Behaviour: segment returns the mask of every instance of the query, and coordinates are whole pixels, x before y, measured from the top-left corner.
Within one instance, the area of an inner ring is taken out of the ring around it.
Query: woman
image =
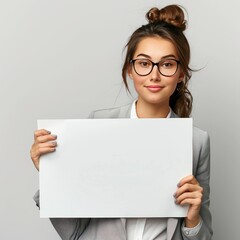
[[[138,97],[136,101],[126,106],[117,108],[94,111],[90,116],[92,118],[155,118],[178,117],[189,117],[192,107],[192,98],[191,94],[187,88],[188,82],[191,76],[191,69],[189,68],[190,54],[190,50],[188,42],[183,33],[186,27],[186,23],[184,19],[184,13],[180,7],[176,5],[171,5],[161,9],[153,8],[146,15],[149,23],[136,30],[132,35],[127,45],[127,50],[126,57],[122,72],[123,79],[126,87],[128,90],[127,76],[133,81]],[[189,204],[189,209],[186,217],[177,219],[170,218],[140,219],[51,219],[52,223],[62,239],[130,239],[156,239],[161,240],[198,239],[204,240],[211,239],[212,235],[211,220],[211,215],[209,211],[209,161],[210,151],[208,134],[200,129],[194,127],[193,132],[193,175],[184,177],[178,184],[178,189],[174,195],[176,203],[181,205]],[[38,170],[40,155],[55,151],[57,144],[55,140],[57,137],[46,130],[42,129],[35,132],[35,141],[31,150],[31,157]],[[35,196],[35,200],[39,206],[38,192]]]

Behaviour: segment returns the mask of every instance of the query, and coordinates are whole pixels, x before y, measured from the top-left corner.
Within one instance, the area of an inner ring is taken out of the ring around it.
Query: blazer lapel
[[[132,104],[133,103],[129,104],[121,108],[120,107],[120,111],[118,117],[119,118],[130,118],[131,112]]]
[[[167,240],[171,240],[176,229],[178,223],[178,219],[174,218],[169,218],[167,222]]]
[[[126,228],[126,218],[122,218],[120,219],[125,230]]]
[[[121,218],[120,221],[121,221],[124,233],[124,238],[127,239],[126,225],[126,218]]]

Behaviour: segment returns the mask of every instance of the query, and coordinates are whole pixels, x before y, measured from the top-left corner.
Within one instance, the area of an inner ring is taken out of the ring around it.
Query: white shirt
[[[135,119],[138,118],[136,110],[136,104],[137,100],[135,100],[132,105],[130,117],[131,119]],[[172,110],[170,109],[172,108],[169,108],[169,112],[166,118],[170,118]]]

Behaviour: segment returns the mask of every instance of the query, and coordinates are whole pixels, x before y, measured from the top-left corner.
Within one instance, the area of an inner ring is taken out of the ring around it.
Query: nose
[[[151,75],[151,81],[160,81],[161,79],[161,75],[158,69],[158,67],[159,66],[155,65],[152,70]]]

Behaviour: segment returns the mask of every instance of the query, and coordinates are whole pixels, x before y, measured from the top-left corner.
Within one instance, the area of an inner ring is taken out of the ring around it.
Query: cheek
[[[133,78],[132,78],[134,86],[137,92],[141,91],[141,90],[144,86],[146,81],[145,77],[137,76],[133,76]]]
[[[170,85],[174,88],[176,88],[177,84],[178,84],[180,79],[180,75],[179,74],[175,76],[169,78],[168,81],[169,85]]]
[[[142,77],[136,74],[137,73],[133,73],[130,75],[132,75],[131,79],[133,80],[135,86],[136,85],[140,85],[144,83],[145,81],[145,77]]]
[[[173,94],[173,93],[177,87],[178,81],[178,79],[168,79],[167,83],[167,87],[168,85],[170,92],[171,90],[171,94]]]

